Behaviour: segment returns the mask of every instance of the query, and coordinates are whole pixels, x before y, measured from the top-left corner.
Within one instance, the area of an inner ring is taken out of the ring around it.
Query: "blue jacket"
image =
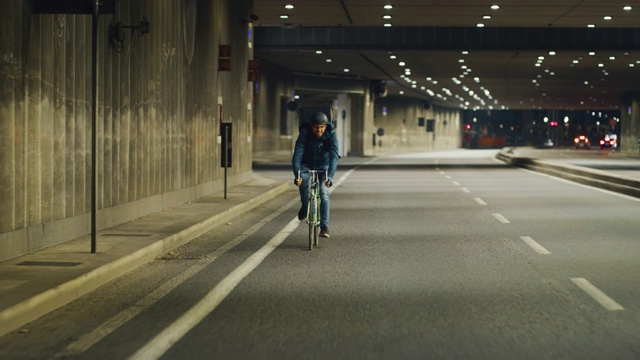
[[[339,157],[338,140],[332,123],[329,123],[322,137],[318,139],[311,129],[308,125],[301,128],[296,142],[292,159],[292,165],[295,178],[302,166],[317,170],[327,170],[327,177],[331,179],[333,178],[337,169]]]

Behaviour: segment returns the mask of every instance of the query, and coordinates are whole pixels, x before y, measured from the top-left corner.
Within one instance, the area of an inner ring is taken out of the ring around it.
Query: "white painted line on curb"
[[[540,254],[546,255],[551,254],[548,250],[538,243],[532,238],[528,236],[521,236],[520,238],[526,243],[533,249]]]
[[[571,281],[593,298],[595,300],[608,310],[613,311],[619,311],[624,310],[624,308],[592,284],[587,280],[583,278],[571,278]]]
[[[507,224],[511,222],[502,215],[498,213],[493,213],[495,214],[492,214],[497,220],[504,224]]]
[[[487,205],[487,203],[480,198],[474,198],[475,201],[480,205]]]
[[[464,187],[462,187],[461,190],[462,191],[466,193],[471,193],[471,192],[468,188]]]

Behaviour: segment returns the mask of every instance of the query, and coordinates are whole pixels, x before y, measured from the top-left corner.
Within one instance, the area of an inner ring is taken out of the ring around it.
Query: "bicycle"
[[[327,172],[324,170],[305,170],[302,172],[310,174],[308,182],[308,200],[306,222],[309,227],[309,250],[312,250],[314,246],[318,246],[318,242],[321,216],[320,213],[320,205],[321,201],[320,192],[320,182],[318,174]],[[298,179],[301,179],[300,170],[298,173]]]

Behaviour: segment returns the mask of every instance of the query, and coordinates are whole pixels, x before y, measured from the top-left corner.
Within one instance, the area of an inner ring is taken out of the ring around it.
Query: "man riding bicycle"
[[[333,125],[322,111],[312,114],[308,125],[302,127],[296,141],[292,161],[293,172],[296,177],[294,182],[299,188],[302,205],[297,217],[301,221],[307,217],[308,196],[308,186],[309,174],[303,170],[325,170],[326,172],[319,173],[321,202],[320,209],[320,237],[330,237],[328,226],[329,222],[330,200],[329,189],[332,185],[332,179],[337,169],[339,157],[338,150],[338,140]],[[297,178],[298,174],[302,175],[301,179]]]

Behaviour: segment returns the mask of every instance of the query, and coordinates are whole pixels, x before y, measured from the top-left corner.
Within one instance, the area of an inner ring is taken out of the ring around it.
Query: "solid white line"
[[[471,192],[468,188],[462,187],[461,190],[462,191],[466,193],[470,193]]]
[[[134,317],[136,316],[187,280],[212,263],[221,256],[256,232],[266,224],[270,222],[300,200],[294,199],[237,236],[178,275],[163,284],[128,308],[114,316],[90,332],[89,332],[70,344],[60,352],[56,354],[55,358],[67,356],[76,355],[85,351]]]
[[[608,310],[613,311],[617,311],[624,310],[624,308],[616,302],[601,291],[587,280],[583,278],[571,278],[571,281],[579,287],[599,303]]]
[[[520,238],[526,243],[533,249],[540,254],[547,255],[551,253],[548,250],[538,243],[532,238],[528,236],[521,236]]]
[[[487,205],[487,203],[480,198],[474,198],[474,199],[478,204],[483,205]]]
[[[300,222],[296,217],[288,224],[265,245],[230,273],[202,299],[173,323],[129,358],[130,359],[158,359],[188,332],[217,307],[236,286],[247,276],[299,226]]]
[[[240,282],[248,275],[297,228],[300,223],[296,216],[277,234],[261,248],[230,273],[219,283],[202,299],[153,339],[127,359],[135,360],[140,359],[158,359],[188,332],[217,307]],[[344,174],[329,190],[333,190],[338,187],[358,166]],[[374,159],[366,163],[372,163],[378,159]]]
[[[492,214],[496,219],[502,223],[507,224],[511,222],[502,215],[498,213],[493,213],[495,214]]]
[[[546,177],[551,179],[569,184],[584,188],[594,190],[603,193],[623,198],[637,202],[640,202],[640,198],[639,198],[624,194],[615,192],[610,190],[603,189],[575,182],[569,180],[554,176],[542,173],[537,172],[532,170],[520,168],[520,170],[533,174],[540,176]]]

